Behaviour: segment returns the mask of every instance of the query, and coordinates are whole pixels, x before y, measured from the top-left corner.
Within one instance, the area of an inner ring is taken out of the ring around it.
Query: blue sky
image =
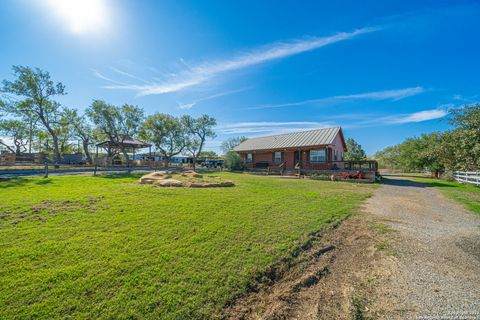
[[[217,151],[221,141],[231,136],[245,135],[249,137],[331,126],[343,126],[346,137],[352,137],[361,143],[369,155],[388,145],[397,144],[407,137],[449,128],[445,120],[446,109],[479,100],[480,3],[475,1],[203,1],[66,0],[2,0],[0,6],[0,79],[11,79],[11,65],[25,65],[39,67],[49,71],[53,78],[66,84],[68,95],[58,99],[66,106],[84,109],[96,98],[115,104],[131,103],[143,107],[147,113],[162,112],[176,115],[189,114],[196,116],[206,113],[218,119],[217,138],[208,144],[208,148]]]

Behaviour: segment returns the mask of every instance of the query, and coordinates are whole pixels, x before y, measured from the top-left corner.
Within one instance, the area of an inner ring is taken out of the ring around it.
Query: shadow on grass
[[[432,187],[451,188],[461,188],[464,186],[446,182],[440,181],[438,180],[434,181],[422,182],[414,181],[407,178],[405,179],[399,178],[401,179],[396,179],[390,176],[389,178],[383,177],[383,180],[384,184],[389,185],[400,186],[405,187],[409,187],[428,188]]]
[[[4,188],[19,187],[31,184],[42,185],[46,185],[52,183],[52,179],[40,179],[42,180],[34,179],[30,179],[26,178],[16,177],[17,178],[12,178],[1,180],[0,181],[0,188]]]
[[[100,173],[96,176],[93,176],[96,178],[111,179],[115,179],[134,178],[138,178],[142,176],[142,174],[135,173],[135,174],[130,173],[126,172],[121,172],[123,173],[103,173],[105,174]]]

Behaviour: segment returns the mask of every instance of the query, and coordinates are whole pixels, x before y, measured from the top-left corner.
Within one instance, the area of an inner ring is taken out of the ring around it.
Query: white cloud
[[[179,102],[177,103],[180,110],[181,109],[190,109],[200,102],[210,100],[221,97],[233,94],[244,91],[249,89],[251,88],[241,88],[243,89],[239,89],[222,92],[208,96],[201,98],[195,100],[189,103],[183,103]]]
[[[351,39],[359,35],[378,30],[375,28],[364,28],[349,32],[343,32],[327,37],[314,37],[306,39],[298,39],[270,44],[254,50],[233,57],[227,60],[208,62],[195,66],[191,66],[184,61],[180,60],[186,69],[164,81],[159,83],[148,85],[128,84],[130,85],[109,85],[104,87],[111,89],[131,90],[136,91],[138,95],[149,95],[169,93],[179,91],[203,83],[212,78],[220,74],[260,64],[317,49],[330,44]]]
[[[121,82],[118,81],[108,77],[99,72],[98,70],[91,68],[90,70],[93,72],[94,76],[100,79],[113,83],[120,85],[126,85],[125,83]]]
[[[433,109],[431,110],[426,110],[408,114],[393,116],[385,118],[385,123],[390,124],[400,124],[420,122],[432,120],[442,118],[449,113],[444,109]]]
[[[392,100],[396,101],[412,96],[425,92],[426,90],[422,87],[415,87],[400,89],[371,92],[356,94],[335,96],[317,99],[312,99],[294,102],[277,104],[271,104],[247,107],[246,109],[250,110],[263,109],[287,107],[295,106],[310,105],[332,104],[344,101],[367,100]]]

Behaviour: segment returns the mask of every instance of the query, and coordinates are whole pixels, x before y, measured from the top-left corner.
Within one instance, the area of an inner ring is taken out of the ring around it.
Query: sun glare
[[[81,35],[82,34],[98,33],[106,31],[110,23],[109,9],[105,0],[45,0],[49,8],[56,17],[61,20],[72,33]]]

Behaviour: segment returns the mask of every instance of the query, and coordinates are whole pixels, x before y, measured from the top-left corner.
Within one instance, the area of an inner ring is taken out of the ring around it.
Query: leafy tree
[[[446,161],[454,159],[454,163],[449,163],[452,169],[465,170],[476,170],[480,168],[480,103],[464,106],[463,107],[449,110],[450,114],[449,123],[453,125],[455,129],[447,134],[444,141],[445,142],[444,151],[450,154],[450,158],[447,158]]]
[[[165,166],[167,167],[172,157],[181,153],[185,149],[186,143],[186,129],[180,120],[170,115],[156,113],[156,114],[149,116],[142,125],[141,133],[141,137],[147,141],[152,142],[165,159]]]
[[[29,134],[27,126],[22,122],[18,120],[0,120],[0,135],[8,137],[12,139],[13,146],[9,145],[7,142],[0,139],[0,144],[2,145],[11,152],[16,154],[17,156],[26,151],[26,147],[28,144],[29,138]]]
[[[108,104],[101,100],[96,100],[86,109],[86,114],[90,119],[100,133],[105,136],[108,141],[113,145],[117,145],[127,161],[127,166],[130,166],[130,163],[127,151],[128,151],[122,144],[127,139],[135,138],[138,134],[144,117],[144,113],[142,109],[136,106],[125,104],[120,107]]]
[[[363,160],[367,159],[365,151],[363,150],[361,145],[356,142],[353,138],[348,138],[346,141],[347,151],[345,154],[345,160]]]
[[[219,157],[217,153],[213,151],[202,151],[198,156],[198,158],[207,159],[215,159]]]
[[[182,125],[187,133],[186,138],[185,149],[193,159],[193,168],[195,171],[196,160],[202,152],[205,142],[208,137],[212,139],[216,137],[213,127],[217,124],[215,119],[207,115],[203,115],[196,119],[190,116],[186,115],[181,118]]]
[[[240,137],[233,137],[226,140],[222,142],[221,147],[222,152],[225,154],[232,150],[241,143],[247,140],[247,138],[243,136],[238,136]]]
[[[89,164],[93,164],[93,160],[89,150],[90,145],[95,142],[95,132],[91,125],[86,118],[78,114],[77,110],[72,110],[70,115],[71,121],[71,125],[73,132],[74,136],[82,141],[83,150]]]
[[[2,102],[3,108],[7,112],[24,117],[32,117],[38,120],[43,126],[49,134],[52,139],[54,150],[54,158],[55,164],[59,162],[61,157],[60,152],[58,137],[59,128],[62,126],[61,119],[63,111],[59,103],[52,100],[53,97],[66,94],[64,85],[59,82],[55,83],[51,78],[49,73],[40,69],[20,66],[14,66],[13,69],[16,79],[13,81],[4,80],[2,89],[0,91],[8,95],[9,99]]]
[[[241,169],[241,161],[240,157],[238,153],[232,150],[231,150],[227,152],[226,153],[224,157],[225,158],[224,163],[225,168],[229,169],[230,170]]]

